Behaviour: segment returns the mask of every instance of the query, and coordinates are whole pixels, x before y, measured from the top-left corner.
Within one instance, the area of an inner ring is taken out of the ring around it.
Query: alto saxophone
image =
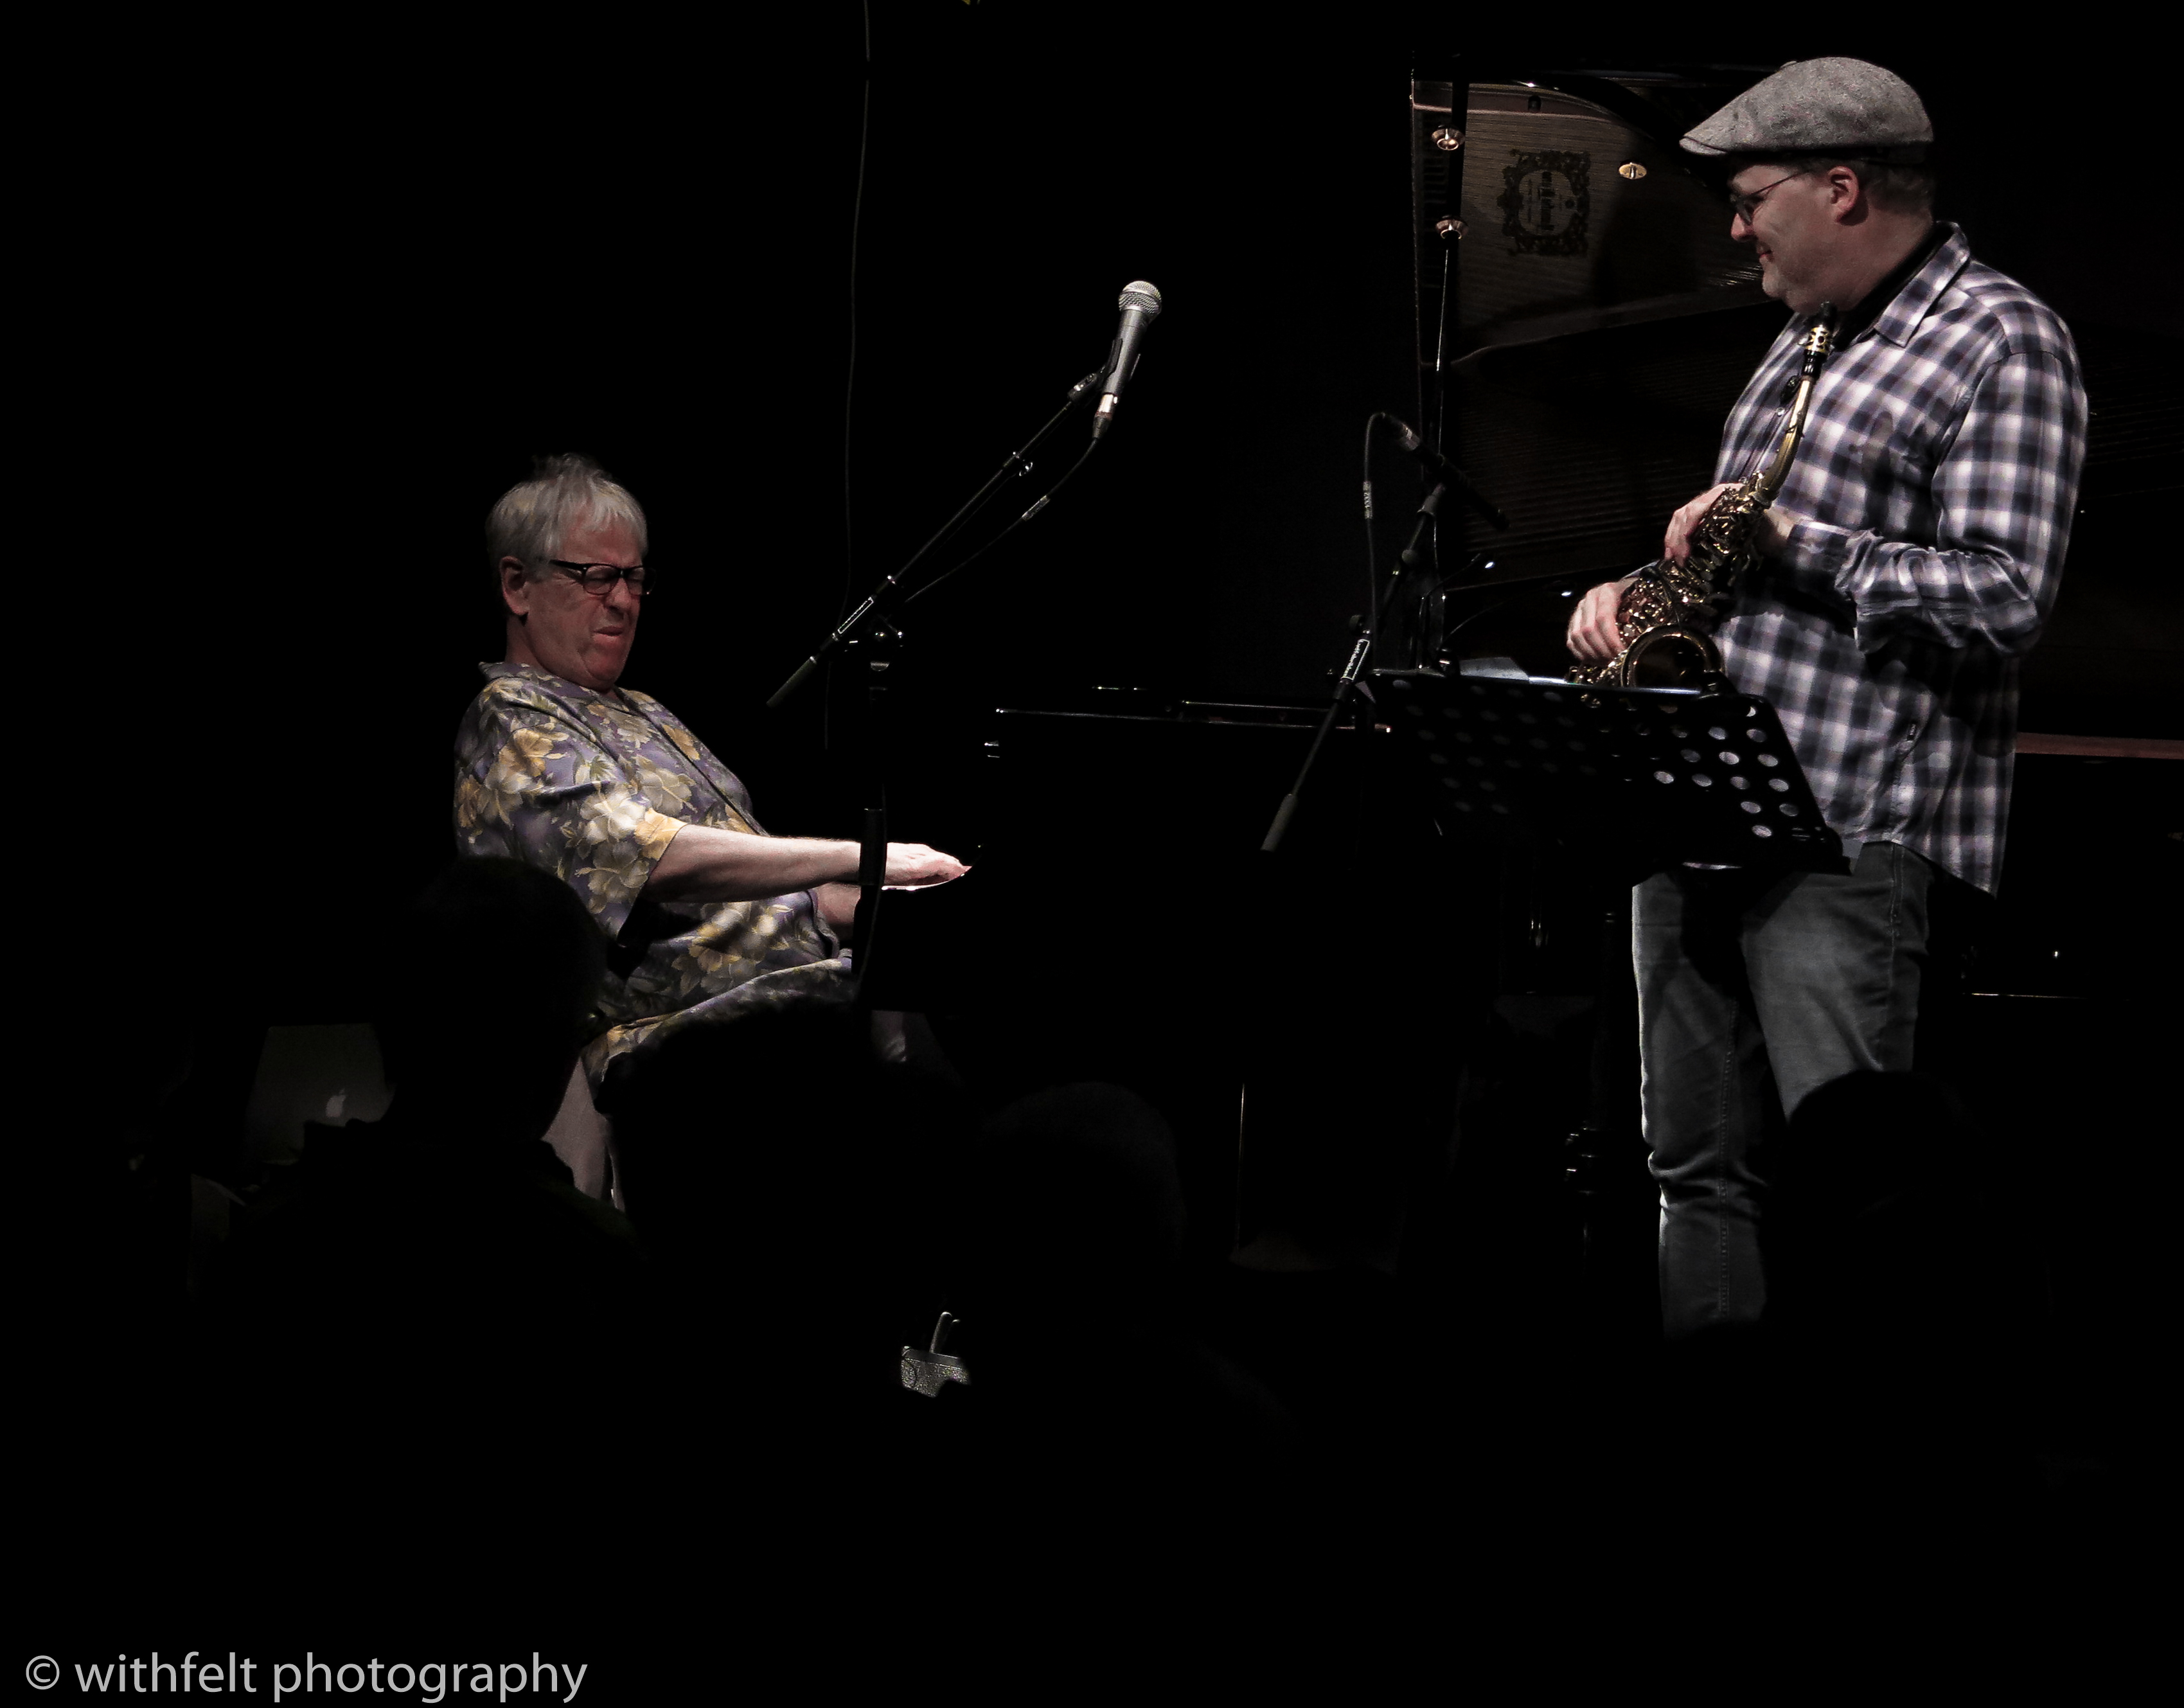
[[[1670,659],[1670,685],[1719,681],[1722,660],[1711,634],[1737,582],[1758,558],[1753,544],[1759,519],[1772,503],[1788,473],[1802,434],[1814,387],[1832,349],[1838,318],[1832,304],[1823,303],[1803,343],[1804,359],[1783,433],[1769,462],[1718,497],[1693,528],[1686,560],[1657,560],[1642,567],[1619,596],[1616,622],[1624,645],[1610,661],[1571,667],[1567,678],[1574,683],[1627,687],[1639,685],[1639,664],[1658,652]]]

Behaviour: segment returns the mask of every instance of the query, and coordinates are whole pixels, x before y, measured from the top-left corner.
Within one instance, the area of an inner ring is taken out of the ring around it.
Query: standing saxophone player
[[[1682,148],[1729,168],[1733,237],[1754,246],[1764,289],[1793,313],[1727,419],[1713,487],[1674,513],[1664,555],[1680,560],[1708,505],[1773,448],[1809,320],[1825,301],[1842,316],[1793,467],[1757,531],[1758,564],[1738,583],[1715,637],[1730,682],[1773,703],[1853,868],[1845,874],[1678,868],[1647,879],[1633,896],[1646,1133],[1661,1195],[1660,1269],[1664,1332],[1672,1339],[1758,1321],[1767,1299],[1758,1234],[1767,1183],[1754,1169],[1754,1140],[1819,1086],[1852,1071],[1908,1069],[1936,889],[1954,881],[1992,891],[2000,863],[2015,734],[2017,660],[2035,643],[2057,591],[2082,459],[2086,410],[2073,341],[2055,313],[2021,285],[1973,260],[1964,232],[1932,217],[1931,124],[1915,92],[1881,67],[1838,57],[1790,64],[1685,137]],[[1568,628],[1568,648],[1582,661],[1615,656],[1619,583],[1588,591]],[[1848,1159],[1878,1173],[1888,1158]]]

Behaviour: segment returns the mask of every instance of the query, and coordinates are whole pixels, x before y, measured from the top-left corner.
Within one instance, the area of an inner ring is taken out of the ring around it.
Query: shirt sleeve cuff
[[[675,837],[685,827],[685,822],[647,807],[632,838],[646,881]]]
[[[1860,652],[1870,654],[1887,645],[1908,623],[1915,627],[1922,600],[1917,586],[1902,578],[1897,554],[1884,548],[1878,534],[1870,529],[1852,530],[1800,517],[1792,522],[1776,562],[1789,573],[1817,591],[1830,590],[1848,610],[1852,618],[1854,644]]]
[[[611,941],[618,939],[655,867],[685,822],[646,807],[639,808],[613,841],[590,852],[588,863],[578,869],[579,889],[598,923]]]
[[[1801,574],[1820,576],[1833,583],[1848,596],[1849,589],[1843,585],[1855,561],[1861,533],[1806,517],[1789,518],[1784,544],[1776,555],[1780,565]]]

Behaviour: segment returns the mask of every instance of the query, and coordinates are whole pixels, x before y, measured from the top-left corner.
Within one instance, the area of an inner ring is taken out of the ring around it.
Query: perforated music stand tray
[[[1755,696],[1692,689],[1588,686],[1552,678],[1388,671],[1370,678],[1401,756],[1440,823],[1451,829],[1597,849],[1604,858],[1628,862],[1847,871],[1839,837],[1828,828],[1772,707]]]

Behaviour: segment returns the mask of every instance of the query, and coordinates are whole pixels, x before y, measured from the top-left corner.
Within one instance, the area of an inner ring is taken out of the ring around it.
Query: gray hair
[[[532,580],[543,576],[547,561],[560,554],[568,533],[582,522],[620,521],[632,528],[640,557],[649,546],[646,516],[632,495],[587,455],[564,453],[535,459],[533,477],[510,488],[494,504],[485,525],[489,564],[498,587],[500,559],[511,555],[522,562]]]

